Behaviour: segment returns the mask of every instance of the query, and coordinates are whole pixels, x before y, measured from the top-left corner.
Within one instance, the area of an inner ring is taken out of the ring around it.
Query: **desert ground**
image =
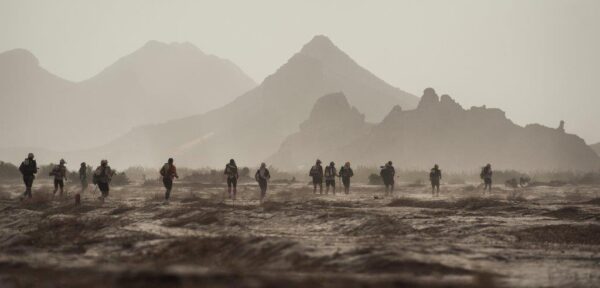
[[[163,188],[158,185],[135,184],[113,188],[106,202],[97,201],[99,192],[92,189],[83,194],[82,205],[76,207],[72,198],[78,186],[71,184],[65,197],[52,197],[50,182],[35,182],[32,201],[19,202],[23,188],[20,183],[4,183],[0,188],[0,287],[391,287],[594,287],[600,284],[600,186],[529,187],[515,191],[498,184],[488,196],[472,185],[443,185],[440,197],[432,198],[429,188],[399,184],[392,196],[384,196],[381,186],[355,184],[350,195],[315,195],[306,183],[272,184],[265,205],[258,205],[258,186],[252,183],[239,186],[238,201],[224,200],[224,186],[176,182],[171,203],[162,203]]]

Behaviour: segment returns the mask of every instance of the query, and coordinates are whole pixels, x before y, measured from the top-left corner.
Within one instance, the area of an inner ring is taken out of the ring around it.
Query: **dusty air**
[[[596,89],[600,63],[600,2],[590,1],[336,1],[111,1],[6,1],[0,5],[0,287],[563,287],[597,287],[600,280],[600,98]]]

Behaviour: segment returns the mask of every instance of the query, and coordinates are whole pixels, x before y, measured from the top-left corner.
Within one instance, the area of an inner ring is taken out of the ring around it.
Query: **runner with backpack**
[[[54,166],[52,170],[49,174],[49,176],[54,177],[54,189],[53,194],[54,196],[59,188],[60,188],[60,195],[62,198],[64,189],[64,183],[67,179],[67,174],[68,172],[65,165],[66,161],[62,158],[59,163],[59,165]]]
[[[111,169],[108,165],[108,160],[101,160],[101,164],[96,169],[93,175],[93,183],[98,187],[102,194],[99,198],[104,203],[105,198],[109,196],[110,184],[112,177],[115,173],[115,171]]]
[[[172,189],[173,183],[174,178],[179,178],[178,174],[177,173],[175,165],[172,163],[174,162],[173,158],[169,158],[167,163],[165,163],[159,171],[160,174],[162,178],[165,189],[166,187],[165,196],[165,202],[169,202],[170,194]]]
[[[431,170],[429,176],[432,188],[432,197],[435,196],[439,196],[440,182],[442,177],[442,173],[437,164],[435,164],[433,168]]]
[[[309,172],[309,176],[313,178],[312,179],[314,189],[313,193],[316,194],[317,188],[318,185],[319,187],[319,193],[322,194],[323,190],[323,168],[321,165],[321,160],[317,159],[315,165],[311,167],[311,168]]]
[[[385,186],[385,195],[390,195],[393,193],[394,187],[395,170],[393,166],[392,165],[392,161],[388,161],[384,166],[381,166],[380,176],[381,176]]]
[[[491,193],[492,185],[492,178],[493,172],[491,166],[491,164],[487,164],[487,165],[483,167],[480,174],[480,178],[484,180],[484,194],[486,189]]]
[[[340,168],[339,172],[339,176],[341,177],[344,188],[344,190],[345,194],[349,194],[350,190],[350,178],[354,176],[353,170],[350,166],[350,162],[346,162],[345,165]]]
[[[225,166],[224,174],[227,178],[228,192],[230,199],[234,200],[236,199],[237,189],[237,181],[239,177],[238,169],[234,159],[230,159],[229,163]]]
[[[337,171],[335,167],[335,163],[332,161],[329,166],[326,167],[324,173],[325,180],[326,184],[326,194],[328,194],[330,186],[332,187],[333,193],[335,196],[336,192],[335,177],[337,177],[338,176]]]
[[[29,153],[27,158],[20,164],[19,169],[23,177],[23,180],[26,188],[22,198],[23,201],[26,197],[30,199],[32,198],[32,188],[33,182],[38,171],[37,164],[33,153]]]
[[[260,200],[260,204],[262,205],[266,196],[267,186],[269,180],[271,176],[269,171],[266,167],[266,163],[261,163],[260,168],[256,171],[255,175],[255,179],[258,183],[261,191]]]
[[[81,200],[81,195],[87,188],[89,184],[88,181],[88,173],[87,164],[84,162],[82,162],[79,169],[78,173],[81,186],[81,191],[75,195],[75,202],[78,206],[79,205]]]

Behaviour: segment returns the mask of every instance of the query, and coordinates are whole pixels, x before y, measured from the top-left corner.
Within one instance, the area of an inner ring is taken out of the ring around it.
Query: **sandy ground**
[[[162,187],[143,187],[134,185],[113,189],[106,203],[98,202],[98,191],[85,192],[82,206],[74,206],[71,191],[68,196],[52,198],[50,184],[36,183],[33,200],[21,203],[18,199],[22,186],[14,184],[0,186],[0,287],[312,287],[598,287],[600,280],[600,187],[577,186],[525,188],[514,195],[508,188],[497,187],[490,196],[464,185],[444,186],[439,197],[433,199],[427,187],[398,187],[392,197],[383,197],[381,187],[356,185],[350,195],[313,195],[311,188],[303,184],[271,185],[267,203],[259,206],[257,186],[249,185],[240,187],[238,201],[224,200],[224,188],[178,182],[169,205],[162,202]]]

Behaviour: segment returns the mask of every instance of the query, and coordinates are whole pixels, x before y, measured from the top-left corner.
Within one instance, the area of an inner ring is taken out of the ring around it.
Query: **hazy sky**
[[[149,40],[191,42],[205,52],[232,60],[258,82],[274,71],[315,34],[325,34],[359,63],[392,85],[420,96],[425,87],[434,87],[439,94],[448,93],[466,107],[484,105],[502,108],[517,124],[538,123],[555,127],[562,118],[566,121],[566,131],[579,134],[589,143],[600,141],[600,96],[596,87],[600,79],[600,0],[533,1],[518,0],[470,1],[322,1],[241,1],[12,1],[0,0],[0,51],[16,48],[26,48],[35,54],[44,68],[66,79],[77,81],[89,78],[119,58],[137,49]]]

